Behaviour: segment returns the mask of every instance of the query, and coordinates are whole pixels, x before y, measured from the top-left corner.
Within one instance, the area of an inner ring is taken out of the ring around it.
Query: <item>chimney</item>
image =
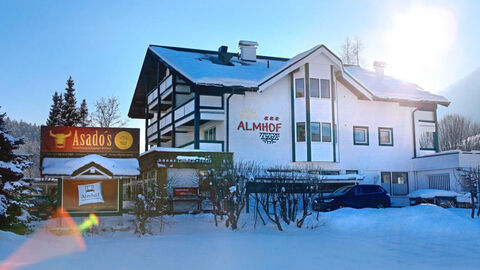
[[[250,41],[240,40],[239,42],[240,54],[241,60],[248,61],[256,62],[256,49],[258,45],[258,43],[254,41]]]
[[[230,60],[232,56],[232,55],[228,53],[228,47],[226,46],[220,46],[218,50],[218,58],[221,63],[226,65],[230,64]]]
[[[373,65],[376,73],[377,77],[383,77],[384,75],[384,71],[387,63],[379,61],[374,61]]]

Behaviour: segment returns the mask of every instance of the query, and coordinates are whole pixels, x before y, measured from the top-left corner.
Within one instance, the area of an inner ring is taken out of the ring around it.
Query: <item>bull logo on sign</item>
[[[60,148],[60,149],[65,147],[66,138],[70,137],[72,135],[70,130],[68,134],[59,133],[55,134],[50,130],[49,133],[49,135],[55,139],[55,142],[56,148]]]

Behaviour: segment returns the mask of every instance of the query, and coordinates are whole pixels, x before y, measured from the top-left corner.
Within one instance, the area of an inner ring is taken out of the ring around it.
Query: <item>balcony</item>
[[[173,79],[172,75],[168,75],[162,82],[159,83],[158,87],[156,87],[151,91],[150,92],[147,97],[147,101],[149,108],[149,110],[154,111],[158,111],[158,91],[162,97],[167,91],[171,91],[172,87]],[[161,105],[168,105],[169,102],[162,102],[163,104]]]
[[[217,152],[223,152],[224,150],[224,141],[216,141],[200,140],[199,145],[199,149],[204,150],[202,151]],[[178,146],[178,148],[190,149],[194,149],[194,141],[192,141],[185,144]]]
[[[182,127],[188,127],[192,128],[194,124],[195,112],[195,97],[192,97],[178,106],[171,112],[169,112],[163,115],[157,120],[149,125],[147,129],[147,137],[149,142],[156,141],[158,137],[158,131],[160,131],[161,141],[165,141],[165,138],[170,138],[173,128],[172,121],[172,112],[176,130]],[[200,106],[199,110],[200,116],[200,125],[208,121],[224,121],[224,102],[222,96],[216,96],[200,95],[199,100]],[[217,146],[203,145],[210,149],[221,149],[221,147]]]

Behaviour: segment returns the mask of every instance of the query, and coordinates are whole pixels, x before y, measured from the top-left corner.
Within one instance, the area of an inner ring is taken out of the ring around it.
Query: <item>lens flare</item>
[[[0,263],[0,270],[7,270],[16,269],[56,257],[73,253],[84,251],[86,247],[85,243],[81,234],[82,232],[99,224],[99,218],[94,214],[90,214],[88,218],[84,220],[81,224],[77,226],[69,214],[60,208],[53,217],[49,220],[27,240],[12,254],[4,261]]]
[[[94,214],[90,214],[88,218],[83,223],[78,226],[79,231],[82,232],[83,232],[88,229],[94,227],[92,226],[96,226],[99,224],[99,220],[97,216]]]

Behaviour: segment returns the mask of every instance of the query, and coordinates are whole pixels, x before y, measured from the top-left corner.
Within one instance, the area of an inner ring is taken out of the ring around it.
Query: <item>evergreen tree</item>
[[[88,126],[89,122],[88,117],[88,107],[85,99],[83,99],[80,107],[79,114],[79,125],[83,127],[84,127]]]
[[[72,87],[75,85],[71,75],[67,81],[67,88],[65,88],[65,93],[63,97],[64,100],[62,105],[61,116],[61,126],[75,126],[79,124],[80,119],[79,112],[76,105],[75,89]]]
[[[63,99],[62,94],[59,95],[56,91],[55,92],[52,98],[52,104],[50,109],[49,116],[46,123],[47,126],[56,126],[60,125],[61,119],[61,114]]]
[[[25,199],[25,190],[29,188],[30,184],[28,181],[23,179],[23,170],[28,168],[31,164],[28,155],[15,153],[14,150],[18,149],[24,142],[22,138],[16,138],[10,135],[6,127],[5,113],[0,115],[0,229],[11,230],[24,233],[27,227],[25,218],[19,219],[18,217],[25,214],[30,206]]]

